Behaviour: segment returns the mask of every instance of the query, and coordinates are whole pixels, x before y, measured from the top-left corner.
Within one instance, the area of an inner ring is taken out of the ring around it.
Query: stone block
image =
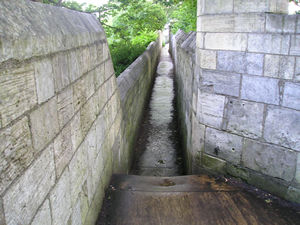
[[[95,89],[97,89],[104,83],[105,79],[105,65],[103,64],[101,64],[95,68]]]
[[[285,147],[290,148],[297,150],[300,150],[300,119],[299,121],[300,116],[300,112],[293,110],[272,106],[269,106],[267,112],[264,131],[264,137],[267,142],[278,144]]]
[[[219,50],[228,50],[245,51],[247,46],[247,34],[239,33],[207,33],[205,36],[205,47],[206,49]]]
[[[286,195],[285,198],[291,201],[296,203],[300,203],[300,189],[298,189],[293,187],[289,187]]]
[[[287,82],[286,81],[285,86],[283,98],[283,102],[282,105],[284,106],[298,110],[300,110],[300,85],[299,83],[295,83]]]
[[[0,131],[0,194],[11,184],[13,180],[23,172],[30,164],[33,160],[36,152],[34,151],[32,146],[29,125],[27,116],[16,123],[12,126]]]
[[[28,110],[34,107],[37,103],[37,96],[35,84],[34,73],[34,69],[31,65],[27,67],[11,70],[5,72],[1,72],[0,77],[0,113],[2,120],[2,127],[6,126],[12,121],[20,116]],[[1,120],[0,122],[0,128],[1,126]]]
[[[229,13],[233,12],[233,0],[224,1],[220,0],[205,0],[205,2],[202,7],[202,13],[205,14],[210,14],[225,13]]]
[[[85,136],[89,130],[92,124],[96,118],[96,103],[95,100],[97,99],[92,97],[86,102],[80,110],[80,121],[81,129],[83,136]]]
[[[246,1],[242,0],[234,0],[234,12],[237,13],[257,12],[267,12],[268,10],[268,2],[264,0],[263,1],[259,0]]]
[[[264,74],[265,76],[278,78],[289,79],[293,79],[295,62],[295,57],[286,56],[272,55],[265,55],[265,59]]]
[[[73,209],[72,216],[71,214],[70,220],[68,224],[73,225],[82,225],[81,210],[81,206],[80,197],[76,204],[74,208]]]
[[[291,44],[290,51],[290,55],[293,55],[300,56],[300,35],[292,35],[291,38]]]
[[[218,55],[217,68],[219,70],[229,71],[230,72],[245,73],[257,75],[262,75],[263,67],[263,55],[261,54],[247,53],[240,52],[226,51],[218,51]]]
[[[255,14],[251,13],[253,14],[232,14],[210,15],[206,15],[200,16],[199,21],[200,21],[198,30],[201,32],[264,32],[265,16],[264,14]]]
[[[251,52],[265,53],[276,54],[282,54],[287,55],[289,51],[289,47],[290,37],[289,35],[279,34],[249,34],[248,39],[248,51]]]
[[[78,53],[80,58],[79,59],[80,64],[78,65],[81,65],[79,69],[80,69],[80,76],[84,75],[86,73],[90,70],[90,54],[88,46],[86,46],[81,49],[80,50]]]
[[[203,48],[204,46],[204,34],[200,32],[197,32],[196,37],[196,47],[199,48]]]
[[[240,81],[240,74],[224,72],[218,72],[202,70],[202,85],[207,86],[211,86],[216,94],[222,94],[234,96],[238,97],[239,95]]]
[[[296,61],[295,74],[295,79],[298,81],[300,81],[300,57],[296,57]]]
[[[297,15],[284,15],[284,19],[283,23],[284,21],[283,28],[283,32],[288,33],[295,33],[296,29],[296,25]]]
[[[49,204],[49,200],[47,198],[44,203],[35,216],[31,224],[32,225],[52,225],[51,213]]]
[[[79,69],[79,60],[78,55],[76,51],[77,50],[74,50],[69,52],[67,58],[68,56],[68,69],[71,83],[78,79],[81,75]]]
[[[73,86],[73,106],[75,111],[79,110],[82,106],[93,94],[95,90],[94,79],[94,73],[92,72],[87,74],[77,81],[76,82]]]
[[[297,160],[296,172],[295,177],[295,182],[300,185],[300,153],[298,153]]]
[[[73,149],[76,150],[80,144],[83,138],[83,134],[82,134],[80,118],[80,113],[77,113],[72,119],[70,123],[71,127],[71,137],[72,141]]]
[[[3,204],[5,213],[6,221],[7,225],[18,224],[29,224],[32,219],[41,205],[54,184],[55,180],[55,170],[53,158],[53,145],[49,145],[40,156],[25,172],[9,190],[5,194],[3,197]]]
[[[70,121],[74,114],[73,99],[73,89],[70,87],[69,87],[59,94],[58,93],[57,100],[58,118],[60,128],[62,128],[67,123]]]
[[[225,98],[224,96],[207,93],[202,92],[198,91],[197,115],[199,122],[208,125],[218,128],[221,128],[222,123],[223,119],[224,106],[225,102]]]
[[[241,98],[246,100],[250,100],[260,102],[272,104],[279,104],[279,82],[277,79],[262,77],[260,77],[244,75],[243,78],[242,83]]]
[[[266,12],[279,13],[283,13],[287,14],[288,12],[288,2],[284,0],[270,0],[272,1],[266,0],[253,0],[249,1],[239,0],[234,0],[234,12],[237,13],[256,12]]]
[[[67,168],[59,179],[54,188],[51,192],[50,195],[50,202],[51,204],[53,224],[67,224],[69,217],[71,214],[71,200],[70,193],[71,189],[70,182],[70,174],[68,170]]]
[[[216,69],[216,51],[212,51],[199,49],[199,53],[200,62],[198,62],[199,66],[205,69]]]
[[[192,122],[192,126],[191,137],[193,154],[194,156],[202,152],[204,148],[205,127],[205,126],[199,123],[197,119],[193,113]]]
[[[266,31],[268,32],[281,33],[283,30],[283,15],[281,14],[266,14]]]
[[[216,173],[220,174],[224,174],[225,173],[226,161],[223,160],[216,157],[205,154],[204,153],[201,162],[201,166],[205,169],[210,170],[208,171]]]
[[[5,218],[3,206],[2,199],[0,199],[0,223],[1,225],[5,225]]]
[[[225,132],[217,130],[211,128],[207,128],[206,130],[205,141],[205,152],[216,157],[223,159],[227,161],[236,165],[240,164],[241,155],[242,151],[243,138],[239,136],[235,135]]]
[[[52,60],[53,76],[54,80],[55,90],[57,92],[61,91],[63,88],[69,85],[71,81],[69,73],[69,65],[68,58],[64,52],[63,53],[59,53],[53,56]]]
[[[263,104],[245,101],[230,98],[228,102],[225,114],[226,120],[226,127],[225,129],[237,134],[248,137],[254,138],[258,138],[262,136],[263,122],[264,105]]]
[[[44,148],[49,141],[58,133],[59,129],[58,119],[57,112],[57,105],[56,98],[53,98],[48,102],[43,105],[39,108],[34,111],[30,114],[30,118],[31,128],[33,143],[34,148],[38,151]]]
[[[106,61],[105,64],[105,78],[107,79],[113,75],[114,75],[114,69],[112,61],[110,59]]]
[[[54,96],[55,87],[54,84],[53,72],[52,67],[51,60],[49,59],[42,59],[44,60],[37,61],[34,66],[35,68],[35,73],[36,87],[37,91],[38,103],[42,103]]]
[[[75,151],[73,147],[72,140],[71,125],[69,123],[67,126],[62,129],[59,135],[55,138],[54,143],[54,153],[56,169],[56,176],[59,177],[62,173],[65,167],[67,166],[71,159]]]
[[[88,170],[87,155],[87,147],[86,142],[83,142],[80,146],[75,154],[72,159],[69,165],[70,176],[71,190],[71,199],[72,207],[73,207],[77,200],[78,196],[82,189],[83,184],[86,182]]]
[[[244,166],[251,169],[270,176],[286,180],[287,181],[291,181],[294,177],[296,165],[296,152],[276,146],[263,143],[255,141],[249,139],[245,139],[244,146],[243,154],[242,155],[242,159]]]

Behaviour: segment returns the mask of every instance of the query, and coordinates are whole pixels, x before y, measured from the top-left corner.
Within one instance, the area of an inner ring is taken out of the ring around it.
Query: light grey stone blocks
[[[241,52],[225,51],[218,51],[218,55],[217,68],[219,70],[229,71],[231,72],[244,73],[258,75],[262,75],[263,71],[263,54],[245,53]]]
[[[247,46],[247,34],[239,33],[207,33],[205,36],[205,47],[206,49],[217,50],[228,50],[245,51]]]
[[[17,181],[6,193],[3,198],[4,209],[5,213],[6,222],[8,225],[19,224],[29,224],[29,223],[36,213],[39,206],[43,203],[44,199],[47,195],[51,188],[54,184],[55,180],[55,170],[53,158],[53,145],[50,145],[42,154],[25,173],[22,177],[20,177]]]
[[[52,66],[51,61],[48,59],[44,59],[35,63],[35,75],[36,85],[37,91],[38,103],[42,103],[54,96],[54,82]]]
[[[286,82],[285,85],[283,100],[283,101],[282,105],[284,106],[298,110],[300,110],[300,83],[296,83]]]
[[[57,103],[55,98],[53,98],[48,102],[46,103],[36,110],[31,113],[30,116],[31,128],[33,143],[34,148],[38,151],[45,147],[48,142],[58,133],[59,129],[58,119],[57,112]]]
[[[0,177],[0,193],[2,193],[14,179],[22,173],[30,164],[33,160],[36,153],[32,146],[29,125],[27,117],[25,117],[12,126],[5,129],[0,132],[0,166],[1,170]]]
[[[276,146],[265,144],[248,139],[245,139],[245,144],[243,154],[243,163],[246,167],[270,176],[279,178],[283,179],[287,181],[291,181],[293,179],[296,167],[296,156],[297,158],[296,152]]]
[[[300,56],[300,35],[292,35],[291,37],[291,41],[290,54],[293,55]]]
[[[264,0],[256,0],[248,1],[238,0],[234,0],[234,12],[237,13],[256,12],[264,12],[283,13],[287,13],[288,11],[288,2],[287,2],[283,0],[270,0],[272,1]]]
[[[252,76],[244,75],[243,78],[242,83],[241,98],[247,100],[255,101],[260,102],[271,104],[279,104],[279,81],[275,79],[269,78]]]
[[[227,103],[227,107],[225,115],[226,119],[226,127],[225,129],[229,131],[240,135],[245,137],[258,138],[262,136],[263,123],[264,105],[259,103],[244,101],[239,100],[230,98]]]
[[[270,55],[265,55],[264,75],[269,77],[273,77],[287,79],[293,79],[295,62],[295,57],[288,56]]]
[[[287,55],[289,51],[289,47],[290,37],[289,35],[275,34],[254,34],[250,33],[248,37],[248,51],[251,52],[265,53],[276,54],[282,54]]]
[[[207,86],[211,86],[215,93],[218,94],[222,94],[234,96],[239,96],[240,78],[240,74],[224,72],[218,72],[202,70],[202,85]]]
[[[42,225],[40,224],[47,225],[52,225],[51,213],[50,209],[49,200],[47,199],[39,210],[37,214],[35,216],[31,225]]]
[[[202,7],[200,4],[201,9],[201,13],[199,14],[210,14],[225,13],[229,13],[233,11],[233,0],[224,1],[220,0],[206,0],[202,1]]]
[[[264,137],[267,142],[274,143],[285,147],[290,148],[297,150],[300,150],[300,119],[299,121],[300,116],[300,112],[298,111],[272,106],[269,106],[267,112],[266,120],[265,124],[264,133]]]
[[[197,116],[199,122],[208,125],[218,128],[220,128],[222,124],[223,118],[224,106],[225,102],[225,98],[224,96],[207,93],[204,93],[198,90]]]
[[[4,127],[27,111],[34,107],[37,103],[37,97],[35,80],[34,75],[34,67],[30,65],[23,68],[15,69],[8,72],[1,72],[0,77],[0,112],[2,119],[2,127]],[[0,122],[0,128],[1,126],[1,120]]]
[[[243,141],[242,143],[243,138],[239,136],[216,130],[211,128],[207,128],[206,131],[205,148],[205,152],[215,156],[219,157],[236,165],[240,163]]]

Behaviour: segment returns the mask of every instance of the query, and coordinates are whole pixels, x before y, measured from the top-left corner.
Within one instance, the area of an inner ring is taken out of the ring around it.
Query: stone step
[[[299,224],[300,219],[300,215],[290,214],[284,211],[274,207],[263,200],[256,197],[239,187],[229,184],[222,179],[203,175],[180,176],[174,177],[156,177],[116,174],[112,176],[111,184],[107,193],[97,225],[111,224],[112,225],[199,225],[215,225],[222,224],[226,225],[247,224],[251,225],[288,224]]]

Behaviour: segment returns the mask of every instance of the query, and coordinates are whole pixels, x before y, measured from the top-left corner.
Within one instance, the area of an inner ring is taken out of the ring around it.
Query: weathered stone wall
[[[145,52],[134,61],[123,73],[118,76],[117,80],[118,86],[120,93],[121,102],[121,106],[123,113],[123,118],[122,131],[124,139],[123,146],[125,150],[123,151],[128,159],[131,159],[128,161],[130,165],[133,157],[132,149],[135,142],[145,107],[145,105],[147,102],[148,96],[151,89],[159,58],[162,46],[162,36],[160,31],[159,36],[156,41],[151,43],[147,48]]]
[[[104,190],[108,183],[113,170],[120,170],[122,161],[128,158],[122,158],[123,142],[121,130],[122,114],[119,94],[105,34],[97,19],[91,15],[23,0],[0,1],[0,225],[29,224],[58,224],[94,224],[101,207]]]
[[[190,162],[190,172],[198,172],[203,169],[221,173],[226,173],[242,178],[252,184],[290,200],[300,202],[300,81],[299,77],[300,65],[300,16],[279,14],[287,11],[288,1],[284,0],[269,1],[265,0],[251,1],[232,0],[228,1],[214,0],[198,0],[198,19],[195,63],[189,63],[182,59],[189,57],[184,54],[187,35],[180,32],[173,39],[173,50],[177,63],[177,75],[178,85],[182,93],[180,98],[185,120],[187,154]]]

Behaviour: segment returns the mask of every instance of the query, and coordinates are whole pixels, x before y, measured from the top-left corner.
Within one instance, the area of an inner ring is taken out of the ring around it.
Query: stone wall
[[[145,52],[140,56],[122,73],[118,76],[117,81],[120,93],[121,102],[121,106],[123,113],[123,117],[122,132],[124,135],[124,141],[123,145],[128,159],[132,159],[133,155],[132,149],[136,139],[137,133],[139,129],[140,124],[143,117],[143,114],[153,82],[162,46],[162,36],[160,31],[159,36],[156,41],[151,43],[147,48]],[[129,160],[129,166],[132,162]]]
[[[177,63],[176,69],[178,86],[181,93],[180,97],[182,114],[185,121],[186,149],[189,161],[190,172],[196,173],[203,169],[221,173],[226,173],[243,179],[252,184],[292,201],[300,202],[300,81],[299,77],[300,65],[300,15],[293,15],[277,14],[287,12],[288,1],[284,0],[269,1],[265,0],[250,1],[232,0],[228,1],[216,0],[198,0],[198,19],[195,55],[194,61],[188,62],[186,60],[188,38],[192,36],[179,32],[173,39],[173,54]]]
[[[59,225],[68,224],[94,224],[100,209],[105,188],[108,184],[112,171],[128,170],[120,162],[128,160],[122,153],[123,139],[121,131],[122,115],[119,93],[104,31],[98,21],[92,15],[22,0],[0,1],[0,225],[25,224],[55,224]]]

